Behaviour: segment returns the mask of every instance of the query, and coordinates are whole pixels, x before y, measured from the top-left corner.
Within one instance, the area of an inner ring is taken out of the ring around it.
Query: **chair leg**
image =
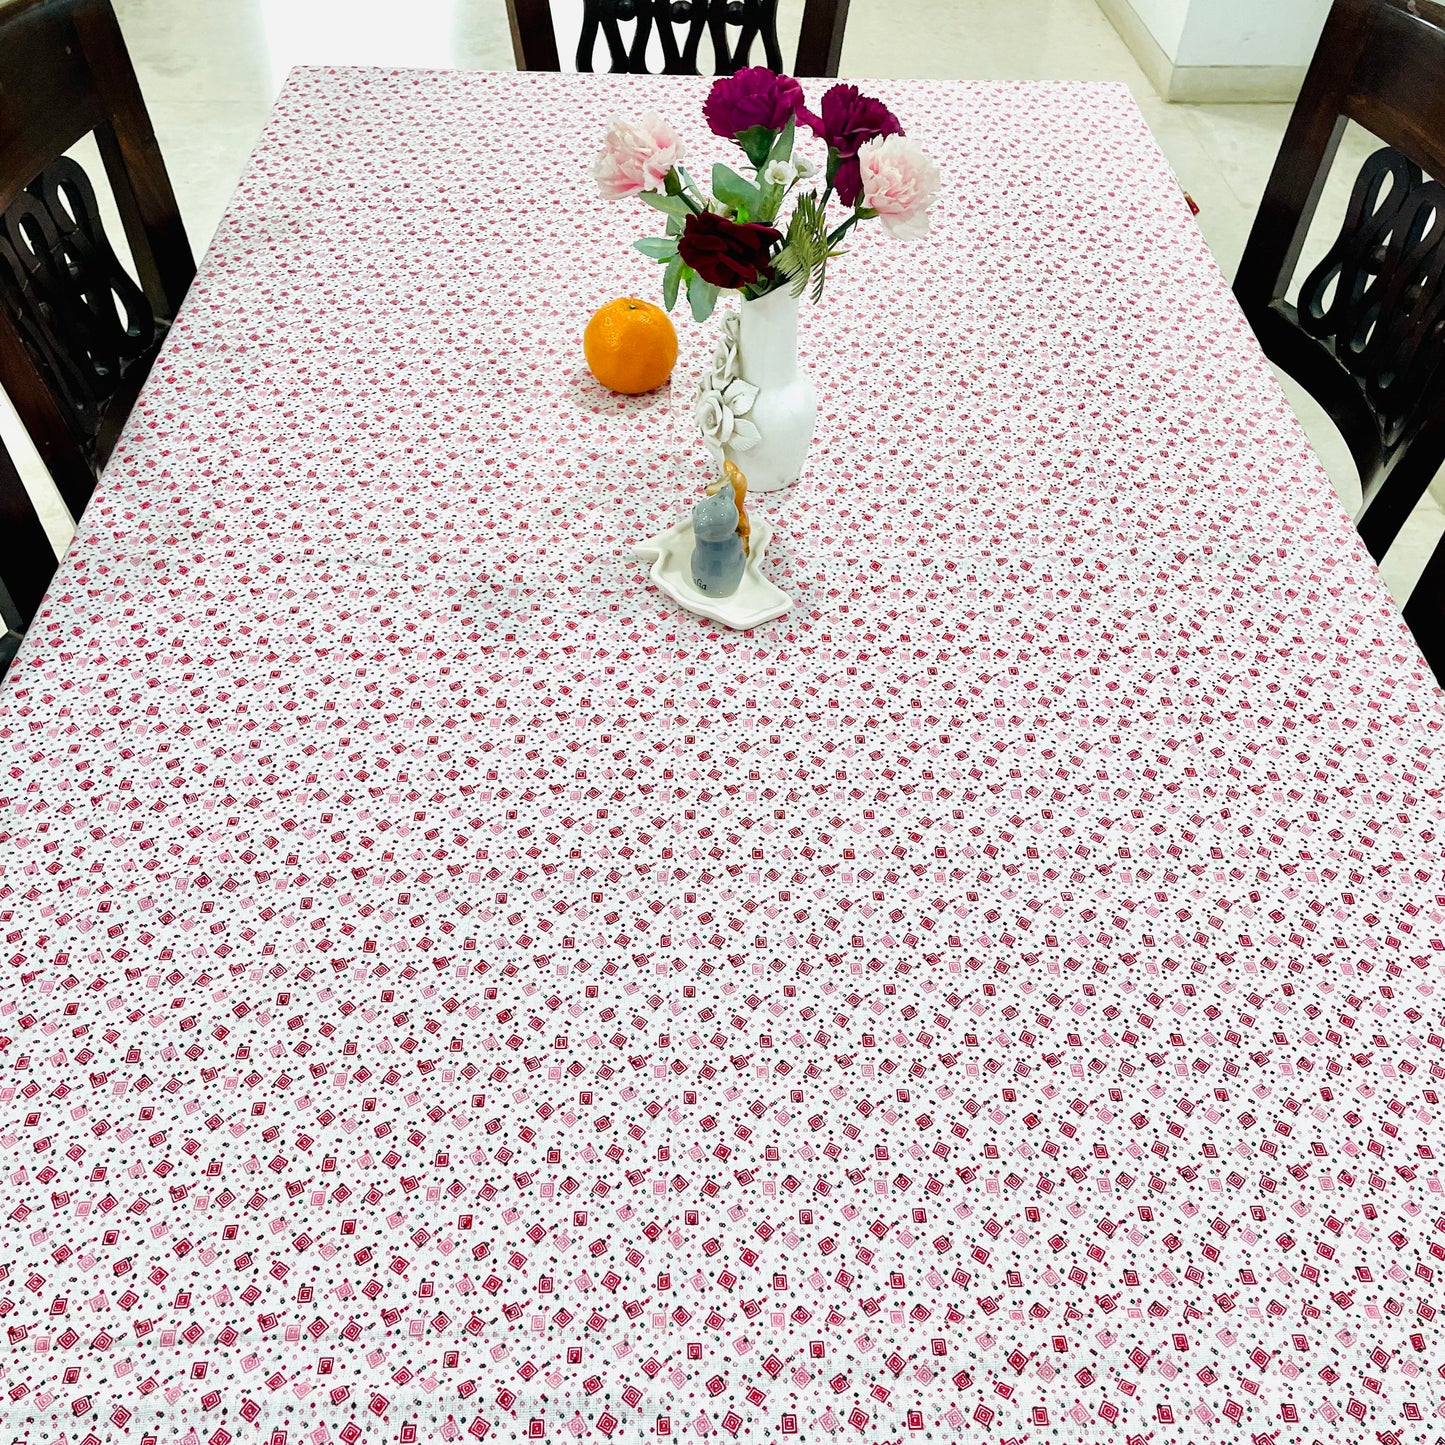
[[[1435,427],[1412,442],[1390,470],[1367,486],[1365,504],[1356,518],[1356,526],[1362,540],[1377,563],[1382,560],[1438,471],[1445,454],[1445,440]]]
[[[13,630],[6,630],[0,637],[0,680],[4,680],[24,638],[23,634]]]
[[[13,404],[73,518],[78,521],[95,487],[96,474],[33,358],[6,317],[0,320],[0,385]]]
[[[7,453],[0,449],[0,578],[22,625],[28,624],[39,607],[57,566],[55,554],[14,465]]]
[[[1422,653],[1441,685],[1445,688],[1445,539],[1441,539],[1403,609],[1404,619],[1414,635]]]
[[[807,0],[800,32],[794,74],[805,77],[834,77],[838,76],[850,0]]]
[[[549,0],[506,0],[516,66],[520,70],[560,71],[560,64]]]

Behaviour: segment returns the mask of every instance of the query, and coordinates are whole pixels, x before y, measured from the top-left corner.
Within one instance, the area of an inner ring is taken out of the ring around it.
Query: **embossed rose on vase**
[[[694,412],[705,446],[715,461],[722,461],[724,447],[736,451],[747,451],[757,446],[761,439],[758,428],[747,418],[758,395],[758,388],[739,377],[720,387],[714,387],[704,383],[699,390]]]
[[[738,351],[740,328],[740,321],[737,313],[729,313],[724,319],[719,339],[705,377],[715,387],[723,387],[739,375]]]

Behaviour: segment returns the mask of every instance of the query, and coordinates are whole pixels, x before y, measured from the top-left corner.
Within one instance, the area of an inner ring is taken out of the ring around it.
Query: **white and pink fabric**
[[[568,1439],[1421,1442],[1445,1433],[1442,953],[1445,706],[1292,418],[1126,91],[1111,86],[875,83],[942,167],[946,191],[924,242],[860,236],[805,319],[802,349],[824,407],[804,482],[759,504],[778,531],[768,567],[798,606],[774,626],[737,636],[680,613],[649,587],[629,548],[675,518],[706,467],[681,399],[609,396],[585,373],[579,335],[594,306],[620,293],[655,297],[661,272],[629,248],[637,213],[601,201],[587,173],[608,117],[657,109],[677,127],[698,173],[728,153],[699,120],[706,81],[311,69],[293,74],[0,703],[4,1217],[0,1381],[8,1438],[74,1444]],[[682,320],[678,388],[689,388],[713,335]]]

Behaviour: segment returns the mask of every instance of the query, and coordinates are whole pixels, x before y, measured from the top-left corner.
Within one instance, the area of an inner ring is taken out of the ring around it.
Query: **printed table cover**
[[[768,568],[798,606],[777,624],[740,636],[680,613],[649,586],[629,547],[673,520],[706,466],[686,434],[687,392],[713,330],[684,321],[678,396],[611,397],[586,376],[578,338],[592,307],[618,293],[657,295],[660,271],[628,247],[656,218],[597,198],[586,169],[609,114],[662,108],[682,130],[696,174],[730,153],[701,123],[702,81],[306,69],[286,87],[138,410],[0,701],[4,741],[4,1406],[10,1438],[41,1442],[551,1440],[1429,1441],[1444,1433],[1441,1162],[1441,699],[1290,415],[1129,96],[1117,86],[875,83],[947,176],[931,238],[911,246],[861,234],[804,320],[802,351],[826,401],[806,479],[760,505],[779,530]]]

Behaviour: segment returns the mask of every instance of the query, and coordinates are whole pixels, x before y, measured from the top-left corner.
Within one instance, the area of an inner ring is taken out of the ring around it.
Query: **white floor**
[[[504,0],[114,0],[196,252],[201,252],[212,233],[287,69],[296,63],[358,63],[510,68],[512,59]],[[1093,0],[853,0],[842,67],[844,75],[1030,79],[1105,79],[1128,83],[1184,187],[1201,204],[1200,226],[1226,276],[1234,272],[1289,114],[1288,107],[1271,105],[1171,105],[1160,99]],[[1445,527],[1445,512],[1427,496],[1386,562],[1384,576],[1396,598],[1403,598]],[[1291,383],[1286,391],[1346,505],[1358,502],[1358,483],[1347,452],[1320,410]],[[42,507],[57,548],[70,531],[63,510],[11,417],[0,415],[0,438],[10,447]],[[1322,246],[1339,218],[1355,162],[1371,148],[1366,137],[1350,137],[1310,246]],[[575,28],[577,0],[556,0],[563,53]],[[785,54],[801,15],[802,0],[782,0]]]

